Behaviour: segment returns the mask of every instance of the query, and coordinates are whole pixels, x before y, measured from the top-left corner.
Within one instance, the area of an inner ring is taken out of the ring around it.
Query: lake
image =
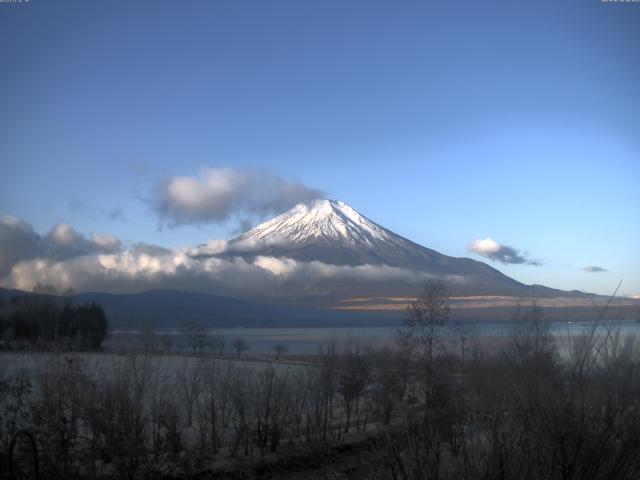
[[[230,344],[237,339],[242,338],[249,344],[249,353],[272,354],[274,344],[281,343],[286,345],[290,354],[312,354],[317,352],[318,346],[335,340],[338,346],[344,345],[351,337],[377,347],[391,345],[400,326],[383,327],[273,328],[224,328],[207,330],[208,335],[221,335],[225,340],[227,353],[231,351]],[[111,332],[104,346],[110,348],[124,348],[138,346],[148,334],[140,330],[115,329]],[[476,336],[489,338],[510,336],[515,324],[509,323],[469,325]],[[549,322],[551,332],[557,337],[575,336],[592,327],[593,322]],[[159,343],[163,335],[170,336],[173,351],[183,351],[189,349],[181,328],[159,329],[154,331]],[[601,327],[619,327],[623,334],[640,334],[640,322],[629,320],[609,320],[601,323]],[[442,335],[450,335],[449,331],[445,329]]]

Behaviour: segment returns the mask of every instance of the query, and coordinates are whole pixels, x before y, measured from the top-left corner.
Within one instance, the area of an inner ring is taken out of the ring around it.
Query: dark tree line
[[[93,302],[82,305],[73,306],[68,302],[62,302],[58,299],[38,296],[17,296],[0,306],[0,338],[5,348],[30,346],[28,347],[43,347],[54,344],[73,349],[99,349],[106,335],[108,326],[108,320],[101,306]]]

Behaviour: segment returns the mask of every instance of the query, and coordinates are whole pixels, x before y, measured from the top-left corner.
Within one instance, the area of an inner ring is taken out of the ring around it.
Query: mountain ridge
[[[285,304],[271,304],[251,302],[231,297],[170,289],[159,289],[127,294],[95,292],[78,293],[68,297],[38,294],[14,289],[0,288],[0,303],[8,304],[13,296],[29,296],[45,297],[61,304],[68,302],[77,305],[93,301],[104,307],[111,329],[170,328],[182,327],[188,322],[195,322],[206,328],[323,327],[343,327],[400,326],[404,317],[404,310],[337,309],[333,307],[311,306],[304,307]],[[516,306],[493,304],[489,299],[486,305],[479,307],[464,305],[465,299],[453,297],[451,314],[453,319],[475,323],[480,322],[492,323],[513,322]],[[591,306],[543,306],[546,319],[551,321],[582,320],[597,320],[599,311]],[[624,315],[633,316],[640,305],[640,301],[625,302]]]
[[[527,285],[509,277],[486,263],[466,257],[452,257],[420,245],[387,229],[364,216],[345,203],[337,200],[318,199],[307,203],[302,203],[283,213],[228,241],[223,249],[217,251],[204,245],[197,248],[193,256],[197,258],[216,257],[234,257],[255,258],[260,256],[284,258],[307,262],[318,262],[342,266],[385,265],[446,280],[453,294],[499,294],[533,296],[583,296],[582,292],[561,290],[539,285]]]
[[[376,313],[355,311],[348,312],[281,304],[259,303],[225,296],[171,289],[157,289],[134,293],[83,292],[67,296],[61,296],[28,292],[16,289],[7,289],[0,287],[0,302],[9,303],[12,297],[30,296],[46,298],[62,305],[69,301],[74,306],[94,301],[103,307],[108,318],[111,328],[120,329],[141,328],[150,326],[159,328],[183,326],[188,322],[194,322],[209,328],[311,327],[366,326],[390,326],[399,325],[402,317],[396,312],[380,312]]]

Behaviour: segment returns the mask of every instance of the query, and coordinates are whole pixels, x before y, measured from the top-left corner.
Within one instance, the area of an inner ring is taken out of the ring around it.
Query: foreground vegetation
[[[0,383],[0,451],[5,453],[16,430],[26,429],[35,435],[39,453],[41,478],[259,478],[475,479],[632,479],[640,469],[640,345],[634,336],[623,337],[616,328],[594,326],[589,332],[559,341],[551,336],[541,310],[534,306],[519,313],[521,322],[503,345],[488,345],[463,326],[449,323],[448,299],[441,285],[429,284],[411,308],[395,349],[375,350],[353,339],[338,351],[335,345],[321,346],[312,364],[291,366],[276,362],[259,364],[195,355],[188,357],[168,357],[152,353],[103,356],[67,352],[49,353],[33,360],[30,372],[6,367]],[[15,452],[18,470],[27,475],[33,470],[28,444],[18,442]],[[6,471],[6,454],[1,454],[1,471]],[[447,338],[442,333],[445,326],[451,329]]]

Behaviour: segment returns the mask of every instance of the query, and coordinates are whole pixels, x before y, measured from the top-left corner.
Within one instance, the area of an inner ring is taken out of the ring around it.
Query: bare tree
[[[244,352],[248,351],[249,350],[249,346],[247,342],[243,339],[241,338],[237,338],[239,339],[234,340],[231,345],[234,350],[236,353],[238,358],[240,358]]]
[[[371,372],[370,360],[367,356],[365,350],[359,342],[351,340],[345,348],[343,359],[344,363],[338,374],[338,391],[342,397],[346,418],[345,433],[349,432],[353,410],[355,407],[356,420],[359,415],[360,399],[370,378]],[[356,421],[356,429],[358,429],[358,424]]]
[[[447,288],[442,280],[426,282],[420,295],[406,309],[407,316],[404,320],[404,328],[399,331],[397,340],[402,349],[421,365],[422,375],[422,382],[424,390],[425,399],[428,403],[432,397],[434,378],[434,357],[441,352],[444,337],[443,328],[449,320],[450,306],[450,298]]]
[[[167,333],[166,333],[161,336],[161,342],[163,346],[164,351],[165,355],[171,353],[173,342],[173,340],[171,334]]]
[[[232,380],[235,374],[232,362],[223,363],[215,360],[209,360],[204,366],[203,376],[204,380],[204,387],[198,403],[198,415],[201,438],[207,439],[213,452],[217,452],[222,443],[225,430],[228,426],[230,403],[230,388]],[[201,440],[202,445],[207,443]]]
[[[398,337],[399,343],[414,357],[425,359],[427,363],[431,363],[442,343],[443,336],[442,327],[449,321],[450,305],[450,297],[443,281],[427,281],[420,295],[407,307],[404,322],[404,329],[400,330]]]
[[[269,446],[270,451],[275,452],[279,445],[282,434],[289,422],[289,410],[292,403],[291,399],[289,378],[287,372],[277,372],[275,367],[269,364],[258,373],[255,385],[255,430],[261,455],[265,454],[265,447]]]
[[[191,348],[193,353],[196,354],[203,351],[207,343],[207,336],[205,331],[198,323],[194,322],[187,322],[183,328],[182,333],[186,340],[187,345]]]
[[[464,373],[467,349],[467,342],[474,334],[474,326],[459,320],[457,320],[450,323],[450,331],[454,341],[458,343],[460,350],[459,350],[462,372]]]
[[[231,447],[231,455],[235,456],[241,447],[245,456],[251,455],[252,450],[251,433],[253,429],[253,425],[255,404],[255,387],[253,379],[253,372],[248,369],[238,369],[232,379],[230,386],[230,391],[231,405],[233,410],[230,422],[234,433],[234,438]]]
[[[210,338],[210,342],[214,355],[220,357],[224,356],[224,351],[226,343],[226,339],[220,332],[217,328],[213,333]]]
[[[278,360],[288,351],[288,346],[282,343],[278,343],[273,346],[273,349],[275,353],[275,359]]]
[[[193,412],[195,404],[197,400],[204,388],[203,369],[203,364],[199,361],[194,364],[186,357],[182,359],[182,365],[177,372],[177,379],[186,411],[187,417],[187,426],[192,427]]]
[[[519,304],[516,308],[515,323],[511,333],[510,345],[506,348],[505,353],[513,366],[518,369],[519,374],[530,376],[536,379],[542,379],[554,369],[557,346],[550,330],[549,324],[545,319],[543,311],[534,301],[528,310],[523,310]]]
[[[144,325],[142,332],[142,339],[143,349],[145,353],[150,354],[157,354],[160,350],[160,339],[157,334],[155,330],[151,324],[148,323]]]
[[[316,417],[320,422],[316,427],[325,441],[329,430],[329,422],[333,415],[333,409],[337,388],[337,367],[338,362],[337,343],[333,337],[326,346],[320,345],[318,349],[317,361],[321,367],[316,380],[318,389],[316,393],[319,394],[319,402],[316,403],[315,413],[321,415]]]
[[[31,414],[29,407],[29,400],[32,394],[33,386],[31,381],[27,376],[22,374],[5,378],[4,372],[0,371],[0,446],[4,451],[8,450],[11,438],[15,432],[28,426],[31,419]]]
[[[391,350],[387,348],[380,352],[376,366],[372,374],[374,407],[381,416],[383,425],[387,425],[391,420],[393,412],[397,410],[403,399],[406,388],[406,363],[402,357],[400,352]]]

